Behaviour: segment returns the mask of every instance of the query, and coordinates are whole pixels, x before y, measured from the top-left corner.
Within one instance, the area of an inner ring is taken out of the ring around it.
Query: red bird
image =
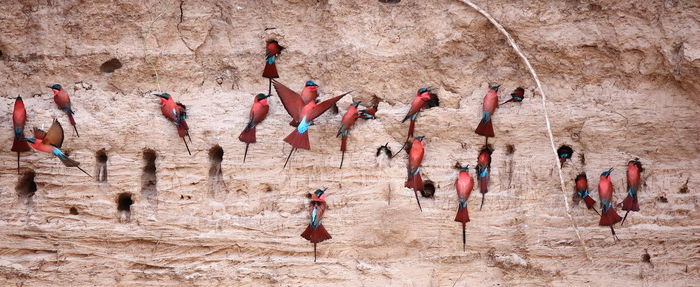
[[[265,65],[264,70],[262,76],[270,80],[269,85],[269,89],[268,94],[271,94],[271,88],[272,82],[270,81],[274,78],[279,78],[279,76],[276,67],[275,61],[276,59],[284,49],[276,40],[268,40],[266,44]]]
[[[641,180],[640,173],[644,171],[641,163],[637,157],[636,159],[629,161],[627,165],[627,174],[626,172],[627,180],[627,195],[623,202],[622,210],[626,211],[625,215],[622,221],[621,226],[623,225],[627,216],[630,211],[640,211],[637,194],[639,190],[641,184]]]
[[[249,115],[249,120],[245,128],[239,136],[239,140],[246,143],[243,162],[245,162],[247,155],[249,144],[256,142],[256,126],[262,122],[266,117],[268,113],[269,109],[268,102],[267,98],[271,96],[270,94],[266,95],[261,93],[255,96],[253,105],[251,108]]]
[[[469,173],[469,169],[468,165],[465,167],[461,167],[458,163],[456,167],[459,169],[459,174],[457,179],[455,183],[455,186],[459,202],[458,206],[458,210],[455,219],[455,221],[462,223],[463,229],[463,250],[466,250],[466,223],[470,221],[468,213],[468,199],[474,186],[474,182]]]
[[[179,135],[183,140],[186,146],[189,155],[191,155],[189,148],[185,139],[185,136],[189,137],[189,129],[188,125],[186,121],[187,115],[186,110],[186,106],[178,102],[175,102],[172,96],[167,93],[160,94],[153,94],[161,98],[161,110],[164,117],[173,123],[176,127]]]
[[[315,102],[318,97],[318,85],[313,81],[307,81],[301,93],[301,97],[305,105],[311,102]]]
[[[474,132],[478,134],[487,137],[494,137],[495,135],[493,130],[492,117],[498,107],[498,92],[499,86],[492,86],[484,98],[483,103],[482,118],[478,126]]]
[[[344,159],[344,154],[346,150],[347,142],[347,138],[350,130],[354,125],[359,117],[360,117],[358,109],[360,102],[358,101],[352,103],[348,108],[347,112],[343,116],[341,122],[341,126],[336,136],[342,136],[340,149],[342,153],[341,161],[339,169],[342,168],[343,163]]]
[[[62,111],[66,113],[68,116],[70,124],[72,125],[76,133],[76,136],[79,137],[79,136],[74,118],[73,119],[74,112],[72,108],[70,97],[63,87],[59,84],[55,84],[47,87],[52,89],[54,96],[54,101]]]
[[[596,213],[600,215],[600,213],[595,209],[594,205],[596,201],[590,196],[588,189],[587,177],[585,173],[580,173],[575,179],[575,189],[576,197],[584,200],[585,204],[588,209],[593,209]]]
[[[19,95],[15,101],[13,113],[13,117],[14,139],[11,151],[17,152],[17,167],[18,175],[20,172],[20,153],[29,151],[30,149],[29,143],[26,140],[24,134],[24,127],[26,123],[26,113],[25,106],[21,97]]]
[[[420,168],[424,155],[424,143],[423,145],[424,136],[419,136],[414,138],[409,151],[409,154],[407,170],[407,179],[404,187],[412,188],[414,192],[419,208],[422,212],[422,208],[417,194],[418,191],[423,189],[423,183],[422,179],[420,175]]]
[[[88,176],[93,177],[79,166],[80,163],[71,159],[60,149],[62,146],[64,138],[64,132],[60,123],[55,118],[52,125],[47,132],[34,128],[34,138],[27,138],[27,140],[35,150],[52,154],[60,159],[63,164],[67,167],[76,167]]]
[[[325,196],[325,189],[317,189],[311,196],[311,200],[309,204],[309,208],[310,220],[309,224],[301,236],[314,244],[314,262],[316,262],[316,247],[317,243],[327,240],[332,238],[330,234],[327,232],[322,223],[323,216],[327,207]]]
[[[313,101],[309,102],[305,104],[301,96],[282,84],[275,81],[273,84],[286,110],[293,119],[294,122],[298,123],[295,130],[290,133],[284,140],[293,147],[285,163],[285,167],[293,151],[299,148],[309,150],[310,148],[308,129],[316,118],[321,115],[334,105],[339,100],[350,92],[345,93],[317,104]]]
[[[518,87],[510,94],[511,98],[504,102],[499,105],[502,105],[506,103],[514,101],[515,102],[522,102],[524,99],[524,90],[522,87]]]
[[[622,219],[617,213],[614,208],[613,203],[613,193],[614,189],[610,178],[610,174],[614,168],[610,168],[609,170],[602,173],[600,177],[598,188],[600,204],[602,211],[601,217],[599,223],[600,226],[609,226],[611,230],[613,236],[616,241],[617,237],[614,230],[613,225],[621,221]]]
[[[431,91],[430,87],[419,89],[416,95],[411,104],[410,108],[408,112],[402,121],[402,123],[409,119],[412,120],[410,124],[407,138],[413,137],[414,130],[415,126],[415,122],[417,118],[418,113],[424,108],[431,108],[439,105],[439,100],[436,94]]]
[[[479,184],[480,192],[482,195],[482,199],[480,209],[482,208],[484,203],[485,195],[488,191],[488,186],[490,177],[491,167],[490,169],[491,160],[491,156],[492,152],[493,152],[489,146],[484,146],[481,150],[478,156],[477,161],[477,165],[476,169],[477,175],[477,179]]]

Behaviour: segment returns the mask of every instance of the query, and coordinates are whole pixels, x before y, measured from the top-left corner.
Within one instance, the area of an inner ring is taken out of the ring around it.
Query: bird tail
[[[21,138],[15,137],[11,150],[11,151],[16,152],[26,152],[30,150],[30,147],[27,141],[26,140]]]
[[[284,140],[284,141],[291,145],[294,148],[299,148],[303,149],[310,150],[310,146],[308,132],[300,133],[295,128]]]
[[[343,135],[341,138],[341,142],[340,151],[346,151],[347,145],[347,135]]]
[[[612,226],[616,223],[620,222],[622,219],[617,213],[614,208],[614,207],[607,208],[609,209],[603,211],[600,219],[599,224],[601,226]]]
[[[76,125],[76,123],[73,116],[73,112],[71,111],[67,112],[67,113],[69,120],[70,124],[74,126]]]
[[[487,137],[493,137],[495,136],[493,128],[492,120],[487,116],[485,115],[482,119],[475,131],[475,133]]]
[[[587,208],[590,209],[594,208],[594,204],[597,202],[590,196],[587,196],[583,199],[585,203]]]
[[[56,157],[58,157],[66,167],[77,167],[81,164],[80,163],[76,161],[71,159],[64,155],[60,156],[60,155]]]
[[[405,187],[412,188],[412,189],[420,191],[424,189],[422,178],[419,171],[414,175],[409,175],[407,180],[405,184]]]
[[[326,230],[322,224],[315,228],[310,224],[309,224],[305,230],[300,236],[308,240],[313,243],[318,243],[328,239],[329,239],[333,238],[331,236]]]
[[[410,123],[407,137],[410,141],[414,134],[415,124],[416,120],[412,118],[410,122]]]
[[[247,126],[241,133],[239,136],[239,140],[248,144],[257,142],[256,141],[256,128],[255,126],[249,127],[251,126]]]
[[[276,65],[274,61],[271,63],[268,61],[266,61],[266,62],[262,76],[266,78],[272,79],[275,78],[279,78],[278,71],[277,73]]]
[[[638,201],[637,196],[633,196],[629,194],[628,194],[626,198],[623,200],[622,205],[622,210],[631,211],[638,211],[640,210]]]
[[[463,207],[461,202],[458,207],[458,210],[455,219],[455,221],[465,223],[470,221],[468,213],[468,209],[466,205],[466,203]]]
[[[180,137],[184,137],[189,135],[189,128],[187,122],[183,119],[182,118],[179,122],[179,126],[178,124],[177,127],[178,134]]]
[[[479,185],[480,193],[484,194],[488,192],[488,189],[489,177],[487,176],[483,177],[480,177],[478,180]]]

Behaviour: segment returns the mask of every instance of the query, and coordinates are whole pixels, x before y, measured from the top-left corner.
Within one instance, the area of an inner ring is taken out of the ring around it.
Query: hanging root
[[[503,26],[498,23],[490,14],[469,0],[459,0],[463,3],[468,5],[481,14],[491,22],[499,32],[501,32],[507,39],[509,43],[516,53],[521,59],[531,74],[540,92],[544,116],[547,130],[555,160],[558,160],[554,139],[548,114],[546,104],[547,98],[537,74],[528,60],[510,35]],[[592,258],[588,251],[586,244],[581,235],[576,222],[572,215],[567,199],[567,195],[563,173],[560,166],[557,164],[560,181],[561,190],[566,213],[571,222],[573,228],[577,237],[580,242],[587,259],[592,262]]]
[[[600,215],[600,214],[595,207],[591,208],[598,214],[599,217]]]

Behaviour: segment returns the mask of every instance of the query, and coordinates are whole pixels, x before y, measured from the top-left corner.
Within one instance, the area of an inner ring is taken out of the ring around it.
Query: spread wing
[[[46,134],[46,132],[38,128],[34,127],[33,132],[35,138],[37,139],[41,139],[43,140]]]
[[[308,120],[310,121],[316,118],[322,114],[330,108],[339,100],[346,95],[352,92],[352,91],[343,94],[327,100],[320,103],[316,105],[313,109],[310,114],[310,118]]]
[[[273,81],[273,85],[285,108],[289,115],[297,122],[301,121],[300,115],[302,109],[304,105],[303,101],[300,95],[285,86],[277,81]]]
[[[64,138],[64,132],[62,127],[60,123],[55,119],[54,118],[54,122],[46,133],[43,139],[43,143],[49,144],[54,146],[58,148],[61,148]]]

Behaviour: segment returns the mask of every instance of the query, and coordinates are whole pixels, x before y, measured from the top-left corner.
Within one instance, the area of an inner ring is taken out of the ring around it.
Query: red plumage
[[[257,128],[253,127],[251,128],[247,128],[243,130],[239,136],[239,140],[246,143],[255,143],[256,141],[256,129]]]
[[[411,120],[410,123],[408,133],[408,138],[412,138],[414,136],[415,122],[416,122],[415,120]]]
[[[631,211],[638,211],[640,210],[638,201],[636,196],[632,196],[628,194],[626,198],[623,201],[622,210]]]
[[[332,238],[330,234],[326,231],[325,227],[321,223],[318,227],[314,228],[310,223],[301,235],[304,238],[308,240],[313,243],[318,243]]]
[[[612,226],[622,220],[622,217],[619,216],[615,210],[613,206],[608,209],[603,211],[599,222],[599,225],[604,226]]]
[[[424,189],[424,184],[419,171],[418,173],[414,175],[409,177],[405,183],[405,187],[420,191]]]
[[[284,141],[291,145],[294,148],[299,148],[303,149],[310,150],[309,134],[308,131],[303,133],[299,133],[295,128],[284,140]]]
[[[346,151],[347,145],[347,135],[346,137],[345,135],[341,137],[341,142],[340,151]]]
[[[189,128],[186,121],[185,120],[181,120],[180,119],[179,124],[177,127],[178,135],[181,137],[189,136],[188,135]]]
[[[276,40],[268,40],[266,44],[266,54],[265,56],[266,62],[262,76],[271,79],[275,78],[279,78],[279,76],[276,67],[276,59],[284,49]]]
[[[494,133],[492,120],[487,121],[484,119],[482,119],[479,124],[475,131],[477,134],[488,137],[495,137],[495,133]]]
[[[465,223],[470,222],[469,216],[468,213],[468,208],[466,207],[464,208],[458,208],[457,215],[456,213],[455,221]]]
[[[475,131],[477,134],[488,137],[494,137],[495,135],[493,130],[493,126],[492,122],[495,111],[498,107],[498,86],[493,86],[495,87],[490,88],[483,101],[482,114],[482,118],[478,126]]]
[[[271,78],[269,79],[275,78],[279,78],[278,72],[277,71],[275,62],[270,63],[266,62],[262,76],[266,78]]]
[[[14,105],[13,114],[13,125],[15,133],[12,147],[10,151],[17,152],[25,152],[30,150],[30,147],[27,141],[23,139],[24,137],[24,127],[26,123],[26,113],[25,106],[21,97],[17,97]]]
[[[583,199],[588,210],[589,209],[593,209],[596,202],[590,195],[588,196],[587,196]]]

